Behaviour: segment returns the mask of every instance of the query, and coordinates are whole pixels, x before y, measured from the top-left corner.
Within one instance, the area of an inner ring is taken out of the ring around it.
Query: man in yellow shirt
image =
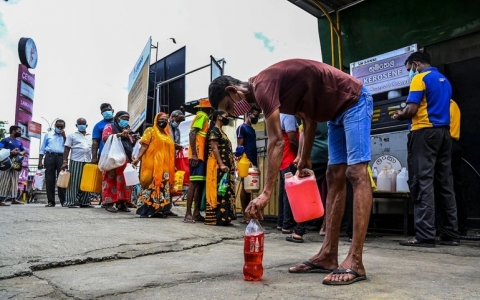
[[[188,155],[190,166],[190,185],[188,191],[186,213],[184,220],[185,223],[195,223],[196,221],[203,222],[204,220],[199,211],[203,189],[205,185],[206,165],[206,138],[209,125],[209,115],[212,109],[210,102],[206,99],[202,99],[195,108],[198,110],[196,115],[191,125],[191,129],[189,135],[189,144]],[[192,214],[192,203],[195,203],[193,215]]]

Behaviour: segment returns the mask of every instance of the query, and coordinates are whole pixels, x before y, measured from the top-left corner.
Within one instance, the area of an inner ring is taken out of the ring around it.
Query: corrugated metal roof
[[[366,1],[364,0],[318,0],[326,9],[330,13],[337,11],[340,11],[357,4]],[[290,2],[301,8],[316,17],[320,18],[324,16],[323,12],[309,0],[287,0]]]

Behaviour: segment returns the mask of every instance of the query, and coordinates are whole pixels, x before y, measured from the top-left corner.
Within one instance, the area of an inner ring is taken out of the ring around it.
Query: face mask
[[[20,132],[16,132],[14,135],[14,137],[19,138],[17,137],[21,137],[21,133]]]
[[[160,121],[157,123],[160,128],[165,128],[167,124],[167,122],[165,121]]]
[[[409,77],[411,81],[415,75],[419,74],[418,69],[415,71],[413,71],[413,63],[412,66],[409,72]]]
[[[127,120],[125,120],[121,119],[118,123],[121,128],[124,128],[128,126],[129,125],[129,121]]]
[[[252,117],[251,116],[250,121],[252,124],[257,124],[259,119],[258,117]]]
[[[417,71],[413,71],[413,69],[411,69],[409,73],[410,80],[412,80],[415,75],[416,75],[420,73]]]
[[[225,126],[229,125],[230,121],[228,118],[224,117],[222,117],[222,122],[224,126]]]
[[[77,126],[76,124],[77,128],[80,132],[84,132],[86,131],[87,125],[83,124],[77,124]]]
[[[234,115],[238,117],[239,116],[245,115],[247,113],[251,110],[251,106],[246,100],[242,99],[241,101],[237,102],[234,103]]]
[[[63,131],[61,129],[57,128],[55,128],[55,133],[59,134]]]
[[[170,123],[173,128],[177,128],[178,127],[178,123],[174,122],[172,122]]]
[[[102,116],[103,116],[105,120],[111,120],[113,117],[113,111],[109,110],[108,111],[104,111],[102,114]]]

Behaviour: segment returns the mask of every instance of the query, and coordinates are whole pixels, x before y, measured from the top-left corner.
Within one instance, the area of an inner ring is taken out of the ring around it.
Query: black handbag
[[[12,164],[12,169],[18,171],[22,170],[22,165],[24,157],[23,155],[18,154],[11,158]]]

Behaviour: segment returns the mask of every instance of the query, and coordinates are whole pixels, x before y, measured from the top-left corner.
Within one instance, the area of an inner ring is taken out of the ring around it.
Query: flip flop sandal
[[[116,209],[118,210],[116,211],[125,212],[130,212],[130,208],[129,210],[128,208],[124,206]]]
[[[193,221],[200,222],[204,222],[205,220],[206,219],[202,216],[201,215],[197,216],[193,218],[195,220]]]
[[[117,208],[116,208],[112,206],[108,206],[110,207],[106,207],[105,210],[112,213],[117,213]]]
[[[287,241],[295,243],[304,243],[304,239],[301,237],[302,238],[298,238],[292,235],[288,235],[286,238],[286,242]]]
[[[291,229],[282,229],[281,232],[282,230],[282,234],[292,234],[295,232]]]
[[[326,285],[348,285],[356,282],[365,280],[367,279],[366,275],[359,275],[356,271],[349,269],[336,269],[332,271],[333,276],[334,275],[343,274],[350,274],[355,276],[355,277],[347,281],[331,281],[323,280],[322,283]]]
[[[311,273],[331,273],[332,271],[333,270],[325,269],[314,264],[309,261],[303,261],[305,262],[300,263],[308,267],[308,269],[301,269],[295,270],[298,266],[298,265],[294,267],[289,268],[288,272],[291,273],[300,273],[298,274],[304,273],[302,274]]]
[[[195,224],[196,222],[192,217],[188,216],[189,217],[185,217],[183,220],[183,223],[186,223]]]

